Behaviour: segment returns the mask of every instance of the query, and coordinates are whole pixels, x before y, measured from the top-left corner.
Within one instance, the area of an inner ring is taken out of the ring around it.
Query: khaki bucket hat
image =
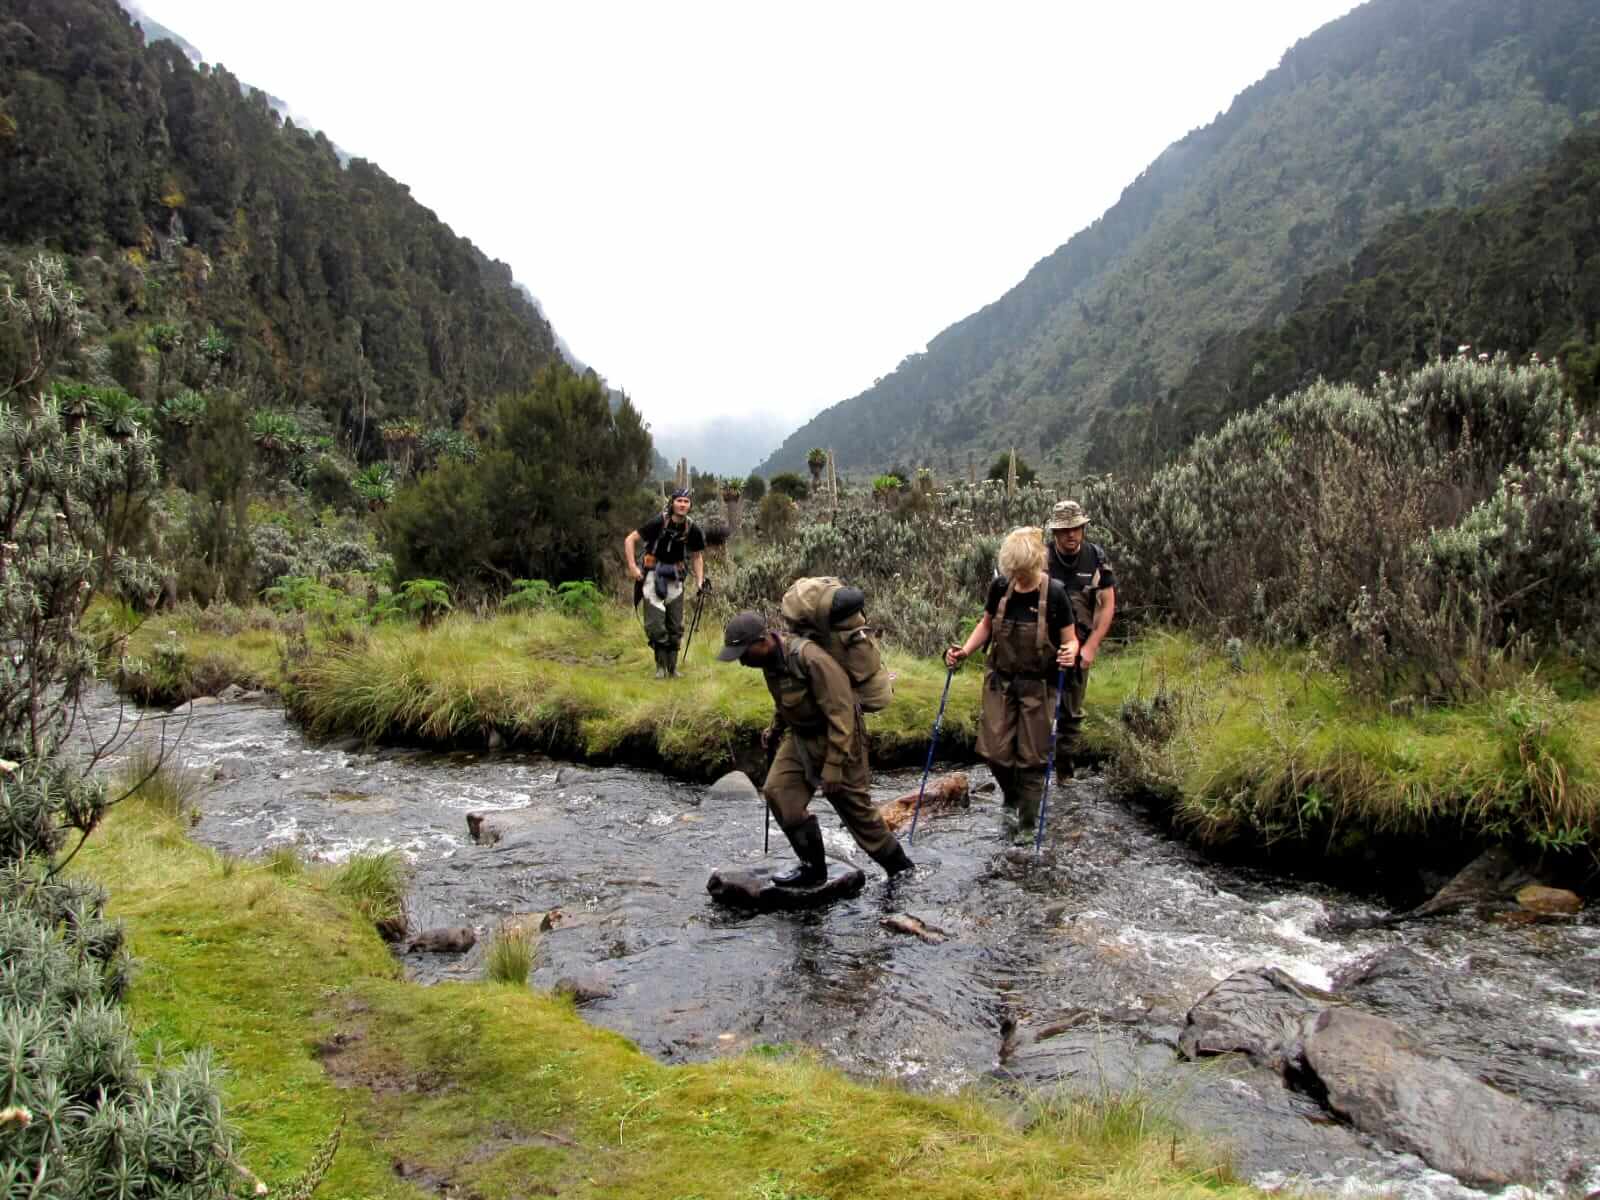
[[[1085,526],[1091,522],[1079,503],[1073,500],[1064,500],[1055,504],[1047,526],[1047,531],[1068,530]]]

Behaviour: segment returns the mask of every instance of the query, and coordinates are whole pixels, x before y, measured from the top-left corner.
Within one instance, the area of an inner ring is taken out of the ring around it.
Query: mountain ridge
[[[969,448],[985,456],[1011,445],[1066,470],[1082,463],[1088,422],[1102,409],[1148,408],[1175,384],[1209,336],[1259,320],[1287,285],[1354,253],[1389,220],[1412,210],[1477,201],[1488,188],[1539,162],[1585,111],[1600,103],[1600,15],[1582,1],[1373,0],[1296,43],[1269,75],[1242,91],[1225,113],[1166,148],[1104,215],[1038,262],[1014,288],[939,334],[873,387],[828,407],[790,436],[758,469],[796,469],[811,445],[834,446],[842,465],[858,467],[913,460],[952,470]]]

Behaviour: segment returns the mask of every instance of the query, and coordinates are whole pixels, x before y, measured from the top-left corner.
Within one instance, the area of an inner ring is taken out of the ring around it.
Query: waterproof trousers
[[[826,733],[803,734],[791,729],[785,733],[766,778],[763,795],[771,812],[786,834],[807,820],[809,804],[820,784],[820,769],[827,751]],[[844,791],[828,799],[860,847],[876,860],[898,843],[871,802],[869,791],[870,780],[865,733],[858,721],[855,737],[855,751],[844,766]]]
[[[658,608],[649,598],[642,601],[644,624],[648,642],[659,652],[669,652],[674,654],[678,651],[684,629],[684,598],[682,592],[666,603],[664,608]]]

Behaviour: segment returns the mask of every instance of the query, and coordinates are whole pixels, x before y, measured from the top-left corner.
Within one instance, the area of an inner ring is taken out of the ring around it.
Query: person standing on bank
[[[1084,716],[1084,702],[1088,674],[1112,622],[1116,605],[1116,579],[1102,546],[1086,541],[1086,530],[1091,521],[1078,502],[1069,499],[1056,503],[1047,526],[1050,533],[1049,575],[1065,587],[1073,612],[1080,647],[1077,662],[1067,673],[1063,715],[1066,737],[1059,742],[1069,754],[1076,748]]]
[[[856,841],[891,877],[915,867],[872,803],[865,723],[848,674],[824,648],[804,636],[770,629],[759,613],[741,612],[728,621],[719,658],[761,670],[776,707],[773,725],[763,735],[763,744],[781,738],[763,787],[765,802],[800,859],[797,868],[773,877],[772,883],[786,887],[816,887],[828,881],[826,859],[820,824],[807,809],[818,788],[831,803]]]
[[[674,490],[667,508],[627,536],[624,543],[624,560],[631,578],[635,581],[635,607],[643,598],[646,638],[654,650],[657,678],[676,677],[678,653],[684,627],[684,565],[686,556],[693,570],[697,591],[704,592],[708,587],[704,577],[705,534],[689,516],[692,499],[688,488]],[[641,543],[645,547],[642,569],[639,557]]]
[[[1011,530],[998,552],[1001,576],[991,583],[982,617],[963,645],[949,647],[944,660],[952,670],[979,648],[988,645],[977,750],[990,766],[1002,793],[1004,808],[1015,813],[1014,840],[1030,839],[1038,819],[1058,697],[1056,685],[1059,669],[1074,667],[1079,647],[1067,591],[1046,574],[1046,549],[1041,529],[1029,526]]]

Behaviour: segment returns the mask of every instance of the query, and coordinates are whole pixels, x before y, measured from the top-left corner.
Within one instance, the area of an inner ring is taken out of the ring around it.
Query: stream
[[[711,870],[763,861],[763,806],[640,769],[579,767],[517,752],[439,754],[309,742],[274,703],[236,701],[148,719],[142,736],[183,731],[176,758],[206,782],[195,837],[204,844],[244,856],[292,843],[306,857],[336,862],[360,851],[397,848],[412,862],[411,928],[470,924],[481,939],[467,954],[405,953],[406,972],[419,981],[480,977],[488,935],[507,916],[561,910],[538,946],[531,983],[548,989],[564,978],[586,980],[604,995],[582,1004],[585,1019],[621,1033],[664,1062],[694,1061],[763,1044],[806,1043],[848,1072],[939,1092],[974,1085],[1000,1087],[1003,1028],[1067,1016],[1077,1024],[1078,1065],[1022,1084],[1090,1094],[1153,1081],[1180,1122],[1231,1147],[1238,1173],[1266,1188],[1440,1200],[1485,1196],[1409,1155],[1386,1150],[1271,1079],[1176,1060],[1175,1045],[1189,1007],[1215,983],[1241,967],[1276,966],[1303,983],[1330,990],[1374,958],[1403,948],[1420,968],[1406,986],[1366,986],[1351,1001],[1403,1025],[1470,1074],[1553,1113],[1566,1127],[1600,1135],[1600,922],[1590,913],[1562,924],[1500,925],[1468,914],[1351,933],[1318,932],[1326,918],[1379,914],[1373,902],[1326,887],[1212,863],[1112,794],[1095,775],[1052,787],[1044,855],[1005,854],[997,793],[975,793],[970,808],[923,818],[910,853],[919,869],[891,884],[854,844],[825,800],[814,803],[830,855],[863,867],[868,883],[859,896],[813,912],[743,913],[716,906],[705,893]],[[468,836],[466,813],[503,811],[519,833],[498,846],[479,846]],[[1590,1153],[1580,1190],[1506,1188],[1501,1197],[1565,1197],[1600,1188],[1600,1152]],[[949,936],[936,945],[882,927],[880,918],[904,911]],[[918,772],[878,774],[873,792],[880,801],[917,788]],[[100,730],[115,719],[116,699],[103,693],[88,714]],[[790,849],[774,827],[770,859],[788,864]],[[976,789],[989,780],[982,766],[968,770]]]

